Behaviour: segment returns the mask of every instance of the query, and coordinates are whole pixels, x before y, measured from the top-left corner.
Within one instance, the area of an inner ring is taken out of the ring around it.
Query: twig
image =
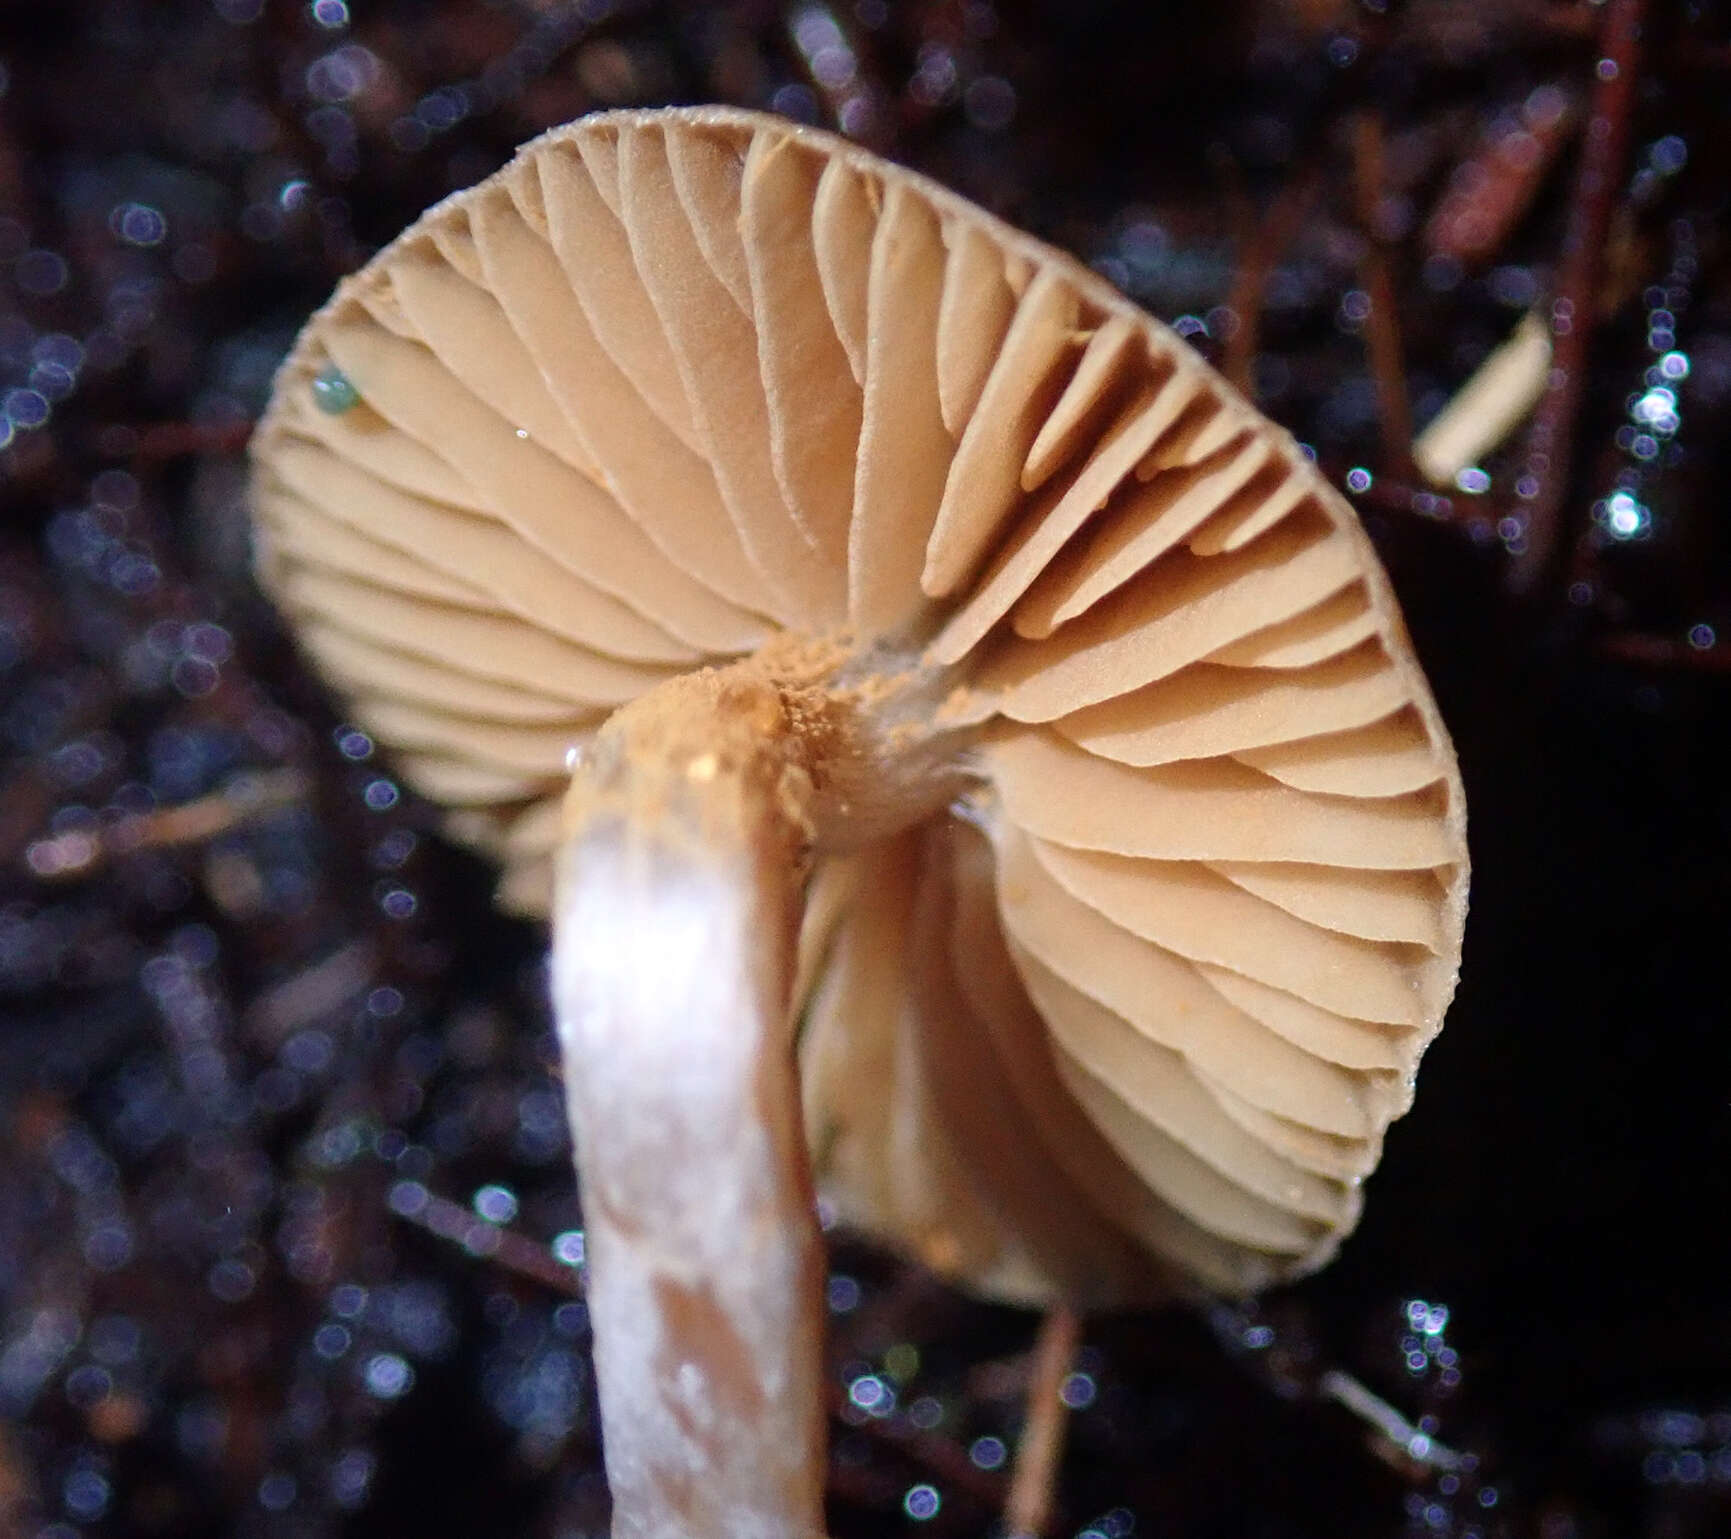
[[[1005,1500],[1005,1478],[975,1465],[961,1444],[941,1433],[919,1429],[898,1415],[890,1418],[868,1417],[859,1421],[847,1420],[848,1427],[896,1452],[944,1486],[966,1493],[990,1510],[997,1510]],[[827,1381],[826,1395],[830,1415],[839,1419],[848,1403],[844,1390],[832,1380]]]
[[[504,1268],[561,1294],[579,1296],[584,1292],[581,1272],[556,1260],[543,1245],[512,1230],[480,1218],[462,1204],[431,1193],[417,1183],[405,1183],[412,1195],[400,1195],[400,1189],[392,1189],[391,1212],[441,1239],[460,1244],[473,1255],[489,1259]]]
[[[1258,348],[1262,303],[1268,280],[1276,264],[1297,237],[1321,181],[1319,167],[1312,165],[1294,175],[1284,186],[1244,249],[1226,306],[1236,316],[1236,326],[1226,343],[1221,364],[1222,373],[1235,387],[1248,396],[1252,393],[1252,368]]]
[[[1459,473],[1501,444],[1533,409],[1547,388],[1552,356],[1550,331],[1536,312],[1528,312],[1506,341],[1492,351],[1415,440],[1411,449],[1416,467],[1433,485],[1452,487]]]
[[[310,791],[309,778],[298,769],[284,768],[258,774],[236,775],[222,790],[183,804],[134,816],[107,829],[74,829],[30,843],[25,858],[34,876],[44,880],[83,878],[105,859],[146,848],[169,848],[203,843],[273,810],[304,800]]]
[[[1585,41],[1593,36],[1593,20],[1589,8],[1578,4],[1553,3],[1540,10],[1533,29],[1541,35],[1546,33],[1561,39],[1577,39]]]
[[[345,944],[259,992],[241,1015],[247,1036],[274,1049],[304,1027],[327,1017],[368,988],[377,965],[376,948],[368,938],[360,938]]]
[[[1345,487],[1350,500],[1359,508],[1393,515],[1413,517],[1467,531],[1477,522],[1490,520],[1493,511],[1479,499],[1439,493],[1393,476],[1376,476],[1369,487],[1356,490],[1348,480],[1352,468],[1336,458],[1318,461],[1324,477],[1335,487]]]
[[[154,463],[203,454],[236,454],[246,447],[254,426],[251,420],[218,424],[204,424],[192,422],[161,422],[136,427],[133,454],[134,463]]]
[[[1731,673],[1731,646],[1711,642],[1703,647],[1692,641],[1682,641],[1658,635],[1628,631],[1613,633],[1604,637],[1601,646],[1604,653],[1617,659],[1643,665],[1708,673]]]
[[[0,865],[11,865],[54,808],[60,790],[41,758],[16,773],[0,799]],[[75,679],[73,703],[59,722],[58,743],[69,743],[110,720],[119,694],[113,683],[90,672]]]
[[[1569,489],[1573,441],[1582,402],[1603,254],[1615,196],[1627,155],[1645,0],[1609,0],[1604,18],[1591,107],[1561,258],[1561,270],[1552,307],[1553,367],[1530,434],[1524,472],[1534,480],[1534,494],[1525,513],[1523,539],[1513,543],[1509,583],[1516,593],[1532,593],[1551,573],[1560,544],[1564,501]]]
[[[1519,107],[1498,113],[1483,130],[1476,148],[1457,165],[1424,230],[1421,243],[1427,257],[1442,257],[1468,267],[1492,260],[1531,205],[1561,151],[1576,130],[1580,114],[1571,91],[1549,83],[1530,91]]]
[[[1360,265],[1361,281],[1371,303],[1365,331],[1371,369],[1375,383],[1383,445],[1383,468],[1404,477],[1412,475],[1412,420],[1390,253],[1380,231],[1379,209],[1384,183],[1382,118],[1373,110],[1364,110],[1353,120],[1353,150],[1356,211],[1364,242]]]
[[[1686,41],[1673,45],[1665,62],[1670,70],[1681,73],[1716,73],[1731,70],[1731,45]]]
[[[1353,1376],[1337,1369],[1331,1369],[1322,1374],[1316,1390],[1323,1397],[1333,1399],[1373,1427],[1400,1455],[1417,1463],[1448,1471],[1460,1468],[1463,1461],[1461,1454],[1434,1439],[1427,1433],[1407,1420],[1396,1408],[1375,1394]]]
[[[1042,1322],[1035,1344],[1026,1420],[1018,1446],[1005,1514],[1005,1530],[1010,1539],[1039,1539],[1048,1532],[1054,1512],[1056,1484],[1068,1416],[1063,1388],[1080,1343],[1080,1319],[1074,1310],[1061,1302],[1049,1311]]]
[[[829,1496],[868,1510],[879,1510],[893,1506],[902,1483],[891,1478],[882,1470],[853,1466],[831,1458],[826,1473],[826,1491]]]
[[[862,59],[858,27],[844,9],[791,8],[785,26],[830,120],[843,133],[880,149],[893,131],[895,115],[887,96]]]

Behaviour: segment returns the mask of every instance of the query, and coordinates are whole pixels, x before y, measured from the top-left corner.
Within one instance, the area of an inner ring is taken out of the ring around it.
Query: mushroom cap
[[[1468,881],[1463,796],[1451,748],[1378,562],[1352,511],[1289,438],[1236,395],[1187,345],[1085,268],[924,179],[833,136],[746,111],[704,108],[604,113],[542,135],[494,177],[439,204],[337,291],[292,349],[253,447],[259,572],[310,655],[416,788],[450,807],[449,829],[503,863],[502,904],[544,914],[569,753],[614,709],[675,674],[740,658],[779,636],[839,638],[866,670],[917,667],[946,682],[941,717],[967,739],[972,789],[953,806],[853,849],[819,853],[810,881],[796,1000],[809,1140],[819,1186],[841,1216],[984,1293],[1024,1301],[1134,1302],[1182,1279],[1243,1292],[1322,1264],[1353,1224],[1387,1124],[1409,1106],[1418,1057],[1439,1026],[1456,978]]]

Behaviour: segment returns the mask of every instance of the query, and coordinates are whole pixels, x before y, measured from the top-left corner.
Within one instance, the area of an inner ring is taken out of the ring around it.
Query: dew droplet
[[[311,388],[314,404],[328,415],[340,415],[354,408],[360,401],[359,393],[353,383],[338,369],[331,366],[313,378]]]

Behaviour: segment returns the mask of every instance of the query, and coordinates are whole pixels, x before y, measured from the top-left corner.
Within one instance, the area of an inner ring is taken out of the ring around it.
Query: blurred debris
[[[1397,292],[1385,214],[1384,125],[1379,113],[1364,109],[1351,119],[1354,201],[1364,246],[1359,264],[1368,312],[1364,319],[1372,377],[1375,384],[1384,468],[1397,475],[1410,475],[1413,457],[1411,409],[1398,310]]]
[[[1071,1397],[1066,1395],[1081,1339],[1081,1323],[1076,1311],[1061,1303],[1045,1312],[1034,1346],[1023,1427],[1018,1441],[1004,1519],[1008,1539],[1042,1539],[1053,1531],[1056,1519],[1056,1488]]]
[[[1456,166],[1425,228],[1423,242],[1426,260],[1450,262],[1468,269],[1492,258],[1503,249],[1516,225],[1528,211],[1580,117],[1567,86],[1548,82],[1532,89],[1518,107],[1499,112],[1484,132],[1477,148]]]
[[[1579,418],[1587,392],[1587,374],[1598,307],[1598,292],[1614,210],[1626,177],[1632,114],[1637,97],[1641,37],[1646,10],[1645,0],[1606,0],[1581,158],[1562,245],[1555,290],[1550,302],[1553,365],[1526,445],[1523,477],[1536,484],[1521,496],[1526,507],[1513,515],[1504,542],[1511,555],[1510,581],[1517,593],[1532,593],[1552,572],[1563,536]]]
[[[23,856],[33,875],[42,881],[73,880],[90,875],[105,861],[140,851],[206,843],[248,822],[305,800],[310,788],[307,776],[297,769],[283,768],[260,775],[245,773],[232,777],[223,789],[189,803],[124,818],[105,828],[77,828],[30,842]]]
[[[1418,469],[1434,487],[1453,488],[1462,472],[1481,463],[1488,454],[1500,447],[1531,412],[1547,388],[1552,354],[1550,328],[1536,312],[1527,313],[1506,341],[1491,352],[1412,444],[1412,457]]]

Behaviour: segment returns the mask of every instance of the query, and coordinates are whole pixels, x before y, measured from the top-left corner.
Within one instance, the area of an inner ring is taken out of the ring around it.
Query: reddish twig
[[[25,856],[33,875],[45,880],[83,878],[105,860],[148,848],[171,848],[202,844],[262,816],[305,800],[312,793],[309,778],[299,769],[280,768],[265,773],[236,775],[223,789],[192,801],[136,815],[109,827],[78,828],[40,838],[29,845]]]
[[[826,1491],[829,1496],[868,1510],[892,1507],[901,1489],[901,1482],[892,1478],[884,1471],[845,1464],[831,1458],[826,1475]]]
[[[1498,113],[1483,131],[1475,150],[1457,165],[1423,232],[1423,245],[1427,257],[1444,257],[1469,267],[1492,259],[1531,205],[1548,173],[1579,122],[1579,110],[1568,89],[1548,84],[1530,91],[1520,106]]]
[[[1072,1308],[1058,1303],[1044,1317],[1035,1344],[1026,1420],[1017,1450],[1009,1496],[1005,1506],[1005,1530],[1010,1539],[1039,1539],[1050,1531],[1055,1510],[1055,1492],[1069,1410],[1062,1393],[1080,1344],[1080,1319]]]
[[[1536,19],[1534,30],[1541,35],[1547,33],[1558,38],[1588,40],[1594,35],[1594,25],[1590,7],[1575,3],[1562,3],[1558,0],[1541,11]]]
[[[1381,115],[1369,110],[1357,114],[1353,123],[1354,182],[1356,211],[1365,244],[1360,262],[1361,281],[1371,304],[1366,323],[1367,350],[1377,395],[1384,468],[1403,477],[1412,477],[1412,421],[1391,256],[1380,231],[1379,209],[1384,185],[1384,136]]]
[[[46,754],[13,774],[0,801],[0,865],[11,865],[46,823],[62,791],[48,767]],[[118,701],[118,689],[110,680],[87,674],[76,680],[73,704],[61,720],[58,742],[67,743],[109,722]]]
[[[1604,250],[1615,198],[1627,156],[1645,0],[1608,0],[1595,70],[1596,79],[1552,307],[1553,369],[1529,436],[1524,469],[1536,488],[1522,520],[1522,538],[1511,543],[1510,585],[1518,593],[1532,593],[1552,571],[1560,545],[1575,430],[1582,402]]]
[[[580,1295],[583,1291],[581,1272],[556,1260],[545,1246],[514,1231],[480,1218],[461,1203],[423,1191],[424,1200],[413,1203],[392,1201],[393,1213],[440,1238],[461,1245],[472,1254],[490,1260],[507,1270],[564,1295]]]
[[[1328,460],[1318,464],[1322,474],[1335,488],[1345,488],[1346,496],[1359,508],[1388,514],[1415,517],[1465,532],[1476,521],[1488,521],[1494,516],[1485,499],[1446,495],[1395,476],[1378,475],[1367,488],[1357,489],[1347,479],[1352,468],[1337,460]]]
[[[1703,647],[1690,640],[1682,640],[1640,632],[1613,632],[1602,639],[1601,648],[1606,655],[1627,662],[1661,668],[1711,673],[1731,673],[1731,646],[1714,641]]]
[[[459,1202],[420,1189],[411,1201],[392,1201],[392,1212],[438,1238],[460,1245],[474,1255],[559,1294],[582,1296],[583,1273],[554,1259],[545,1246],[513,1230],[482,1219]],[[960,1444],[939,1433],[921,1430],[902,1418],[868,1419],[849,1426],[894,1451],[947,1488],[963,1492],[990,1510],[996,1510],[1005,1500],[1004,1478],[975,1465]],[[829,1380],[826,1390],[831,1416],[840,1418],[848,1403],[843,1389]]]
[[[784,25],[831,122],[843,133],[875,148],[883,149],[894,132],[894,113],[887,94],[864,56],[859,26],[842,8],[792,8]]]
[[[996,1510],[1005,1502],[1005,1478],[975,1465],[961,1444],[939,1432],[919,1429],[899,1414],[888,1418],[867,1417],[859,1422],[842,1416],[849,1403],[843,1389],[832,1380],[827,1382],[826,1394],[830,1416],[846,1420],[847,1426],[902,1456],[945,1488],[964,1492],[990,1510]]]
[[[1298,235],[1321,181],[1319,168],[1311,166],[1296,173],[1283,188],[1243,250],[1226,307],[1236,316],[1236,326],[1227,340],[1221,362],[1222,374],[1247,397],[1252,394],[1252,368],[1258,348],[1262,304],[1267,284],[1275,266]]]
[[[1671,70],[1684,74],[1697,73],[1715,74],[1731,69],[1731,45],[1705,43],[1690,41],[1674,45],[1665,62]]]
[[[191,422],[164,422],[141,425],[133,430],[136,436],[132,455],[135,463],[154,463],[203,454],[234,454],[244,449],[252,433],[253,422],[243,421],[218,424],[203,424]]]

